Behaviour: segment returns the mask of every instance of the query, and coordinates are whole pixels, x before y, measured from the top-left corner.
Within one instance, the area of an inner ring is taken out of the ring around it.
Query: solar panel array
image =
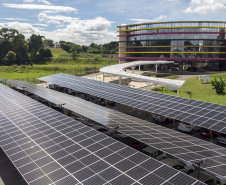
[[[209,158],[200,166],[204,169],[221,176],[226,178],[226,149],[222,147],[216,145],[187,135],[155,124],[150,122],[133,117],[92,103],[76,97],[38,86],[30,83],[21,81],[7,80],[7,84],[8,83],[17,87],[26,87],[26,91],[30,92],[39,96],[56,104],[59,102],[62,104],[65,103],[64,107],[79,114],[97,122],[110,128],[114,128],[120,125],[118,131],[129,136],[149,145],[159,149],[169,154],[188,162],[193,163],[200,162],[202,159]]]
[[[0,109],[0,145],[26,181],[30,184],[97,184],[150,184],[150,182],[156,184],[202,184],[197,180],[175,170],[130,148],[123,144],[93,129],[39,103],[1,84],[0,85],[0,100],[1,104]]]
[[[200,101],[158,93],[151,91],[144,91],[140,89],[131,88],[127,86],[121,86],[119,85],[101,82],[84,78],[60,73],[45,77],[39,78],[40,80],[45,81],[82,92],[95,96],[99,97],[142,110],[153,113],[163,115],[170,118],[202,127],[217,131],[222,133],[226,133],[226,106]]]

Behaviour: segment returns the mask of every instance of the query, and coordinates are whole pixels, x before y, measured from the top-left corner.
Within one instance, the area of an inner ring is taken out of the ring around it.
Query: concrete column
[[[156,73],[157,75],[157,70],[158,64],[154,64],[156,69]]]
[[[119,76],[119,85],[121,85],[121,76]]]
[[[134,73],[135,66],[132,67],[133,71],[133,75]]]

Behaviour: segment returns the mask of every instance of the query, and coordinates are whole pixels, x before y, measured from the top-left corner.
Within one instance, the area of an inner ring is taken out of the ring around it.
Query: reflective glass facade
[[[149,23],[137,24],[131,25],[119,26],[118,37],[119,35],[119,55],[118,59],[122,61],[143,60],[162,60],[164,57],[164,60],[182,61],[199,61],[212,62],[216,62],[225,66],[226,60],[226,22],[204,21],[205,22],[193,21],[184,21],[182,22],[169,22]]]

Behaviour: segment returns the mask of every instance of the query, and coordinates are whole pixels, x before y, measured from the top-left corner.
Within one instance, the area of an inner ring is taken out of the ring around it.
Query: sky
[[[43,36],[47,39],[51,39],[57,42],[62,40],[71,42],[82,45],[88,45],[91,43],[101,44],[108,43],[112,41],[118,41],[117,32],[117,26],[125,24],[130,24],[146,22],[180,21],[226,21],[226,0],[138,0],[64,0],[0,0],[0,28],[12,28],[17,29],[20,33],[24,34],[26,38],[29,38],[31,34],[39,34]]]

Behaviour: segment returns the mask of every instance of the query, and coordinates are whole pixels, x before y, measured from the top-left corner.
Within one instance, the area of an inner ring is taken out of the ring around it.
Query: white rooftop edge
[[[125,69],[131,67],[142,65],[155,64],[163,64],[174,63],[174,61],[133,61],[135,62],[130,62],[126,63],[113,65],[101,68],[100,71],[100,72],[104,74],[108,74],[116,76],[127,77],[133,79],[141,80],[147,82],[152,82],[156,83],[173,87],[179,88],[186,82],[182,80],[179,80],[165,79],[161,78],[149,77],[141,75],[134,74],[125,72]]]

